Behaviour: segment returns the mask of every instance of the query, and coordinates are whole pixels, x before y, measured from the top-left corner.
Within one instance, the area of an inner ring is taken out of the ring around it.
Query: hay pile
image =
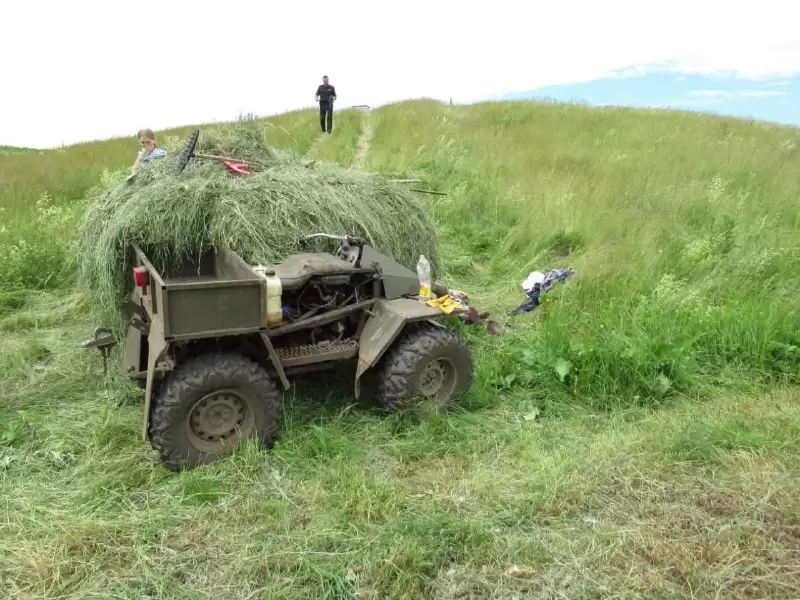
[[[91,291],[92,307],[99,318],[116,319],[131,290],[130,243],[137,242],[159,269],[215,246],[229,247],[251,264],[273,264],[295,252],[305,250],[298,243],[303,236],[318,232],[358,235],[413,270],[420,254],[426,254],[435,271],[438,257],[435,231],[427,218],[422,200],[402,185],[385,182],[379,176],[332,165],[315,165],[268,145],[263,126],[242,124],[227,130],[202,129],[196,152],[236,157],[266,166],[249,176],[239,177],[229,174],[220,162],[193,158],[179,177],[172,173],[185,140],[174,140],[166,144],[169,154],[142,169],[132,185],[123,181],[95,189],[88,199],[90,204],[79,234],[78,262],[81,285]]]

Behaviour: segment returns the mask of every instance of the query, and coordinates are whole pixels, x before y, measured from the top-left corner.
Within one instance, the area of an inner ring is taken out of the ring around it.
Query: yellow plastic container
[[[273,326],[281,323],[283,318],[282,305],[282,282],[273,269],[266,268],[266,267],[259,266],[254,268],[254,271],[261,275],[266,280],[267,288],[266,308],[267,316],[267,326]]]

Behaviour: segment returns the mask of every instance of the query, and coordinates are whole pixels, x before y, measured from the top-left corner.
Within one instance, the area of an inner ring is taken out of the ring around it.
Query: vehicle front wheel
[[[442,412],[449,409],[456,397],[471,386],[473,375],[473,363],[469,348],[464,339],[457,333],[428,323],[411,325],[387,352],[381,370],[379,388],[380,403],[387,410],[394,411],[410,409],[416,412]]]
[[[165,466],[173,471],[215,462],[233,450],[246,438],[256,437],[263,447],[271,447],[276,439],[282,418],[281,395],[274,382],[264,368],[243,356],[233,353],[219,353],[198,356],[177,367],[160,387],[153,401],[149,430],[151,444],[158,451]]]

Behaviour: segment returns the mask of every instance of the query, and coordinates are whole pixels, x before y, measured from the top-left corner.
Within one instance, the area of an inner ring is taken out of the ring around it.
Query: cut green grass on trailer
[[[172,174],[181,145],[171,148],[167,158],[159,159],[138,174],[133,184],[115,182],[92,193],[80,234],[78,251],[81,285],[93,291],[90,296],[98,318],[113,319],[107,309],[121,308],[130,292],[130,244],[136,242],[160,270],[166,264],[174,265],[213,246],[223,246],[234,251],[250,264],[273,264],[296,252],[309,251],[301,243],[302,237],[317,232],[356,235],[412,269],[422,252],[436,267],[437,253],[436,233],[426,215],[423,200],[402,185],[390,183],[375,175],[330,164],[314,164],[268,145],[262,126],[244,123],[229,133],[218,130],[201,131],[197,153],[232,157],[262,165],[250,175],[239,177],[231,175],[220,162],[194,157],[180,175]]]

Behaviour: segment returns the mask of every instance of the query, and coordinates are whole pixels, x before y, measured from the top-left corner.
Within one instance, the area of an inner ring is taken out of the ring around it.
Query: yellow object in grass
[[[456,311],[465,310],[464,306],[456,300],[454,300],[449,294],[426,302],[427,305],[439,309],[447,315],[449,315]]]

